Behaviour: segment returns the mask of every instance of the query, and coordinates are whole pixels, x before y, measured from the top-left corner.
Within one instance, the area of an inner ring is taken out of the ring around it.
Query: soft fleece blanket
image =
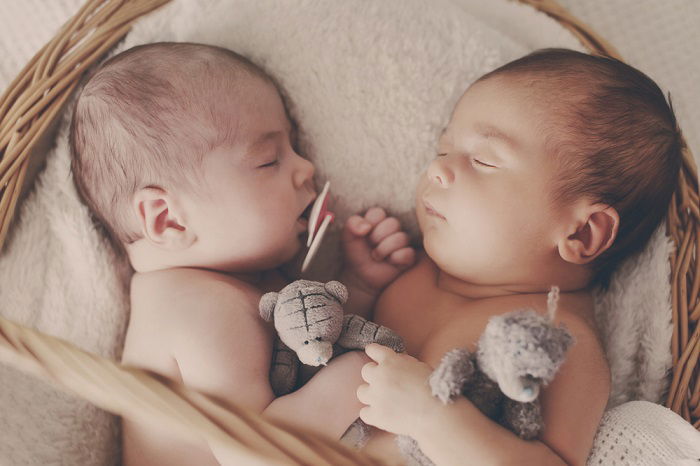
[[[527,6],[509,2],[479,2],[475,0],[435,0],[428,6],[420,0],[387,0],[382,2],[300,1],[270,3],[245,0],[176,1],[141,21],[116,50],[123,50],[137,44],[162,40],[206,42],[235,49],[264,66],[283,86],[293,117],[300,123],[302,147],[317,166],[318,180],[332,180],[332,199],[340,225],[349,214],[379,203],[403,220],[417,240],[417,229],[412,215],[413,189],[420,172],[433,156],[434,143],[460,93],[478,76],[533,49],[546,46],[562,46],[582,50],[579,44],[554,21]],[[102,355],[119,358],[128,317],[126,277],[105,240],[94,230],[85,207],[79,202],[70,179],[66,133],[67,121],[63,121],[44,170],[22,207],[0,264],[0,312],[6,317],[66,339]],[[664,376],[670,365],[669,344],[671,333],[667,258],[672,246],[660,229],[642,255],[628,262],[616,277],[610,292],[597,297],[597,311],[614,378],[612,407],[632,398],[658,401],[667,383]],[[8,368],[0,366],[0,460],[9,464],[110,464],[118,461],[118,423],[113,416]],[[329,278],[339,267],[337,232],[327,240],[313,275]],[[54,8],[77,8],[77,1],[63,0],[54,4]],[[39,11],[51,11],[43,1]]]

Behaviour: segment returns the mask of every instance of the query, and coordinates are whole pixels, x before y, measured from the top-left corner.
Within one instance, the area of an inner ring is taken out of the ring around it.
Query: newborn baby
[[[293,146],[294,131],[274,82],[257,65],[227,49],[194,44],[161,43],[135,47],[110,59],[88,80],[77,101],[70,131],[74,178],[80,194],[119,249],[124,250],[135,272],[131,281],[131,313],[122,360],[124,364],[138,366],[216,398],[223,406],[232,403],[337,440],[357,417],[361,405],[354,396],[366,358],[362,352],[351,352],[337,357],[297,391],[275,400],[268,381],[274,327],[259,317],[258,303],[263,292],[279,290],[289,282],[276,269],[298,253],[308,221],[302,215],[317,195],[312,183],[314,165],[297,154]],[[350,296],[358,286],[353,308],[369,302],[415,258],[397,221],[374,208],[357,233],[364,236],[346,274],[352,277]],[[181,438],[162,426],[140,424],[123,419],[123,459],[125,465],[181,465],[240,464],[240,457],[228,458],[224,452],[198,438]]]
[[[674,190],[681,161],[681,138],[672,109],[655,83],[643,73],[616,60],[552,48],[530,54],[481,77],[460,98],[438,143],[437,155],[423,175],[416,190],[416,212],[423,239],[424,252],[418,254],[417,264],[391,284],[378,299],[373,320],[394,330],[405,340],[408,355],[398,355],[385,348],[372,345],[365,352],[374,359],[361,370],[366,384],[358,388],[358,398],[367,405],[361,412],[362,420],[390,432],[415,437],[422,451],[437,464],[585,464],[610,392],[610,374],[594,322],[591,290],[594,285],[607,286],[610,275],[622,260],[641,249],[662,220]],[[432,396],[425,381],[447,351],[464,346],[472,352],[490,317],[528,306],[545,314],[547,292],[553,284],[562,289],[555,323],[564,323],[576,340],[554,381],[540,393],[544,428],[538,440],[526,442],[484,416],[465,398],[446,406]],[[384,431],[372,438],[366,448],[393,464],[400,456],[390,436]]]

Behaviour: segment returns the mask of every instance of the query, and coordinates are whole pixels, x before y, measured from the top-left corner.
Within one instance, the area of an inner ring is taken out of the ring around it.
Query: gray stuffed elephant
[[[454,349],[444,355],[439,366],[432,373],[428,381],[433,395],[445,403],[450,403],[458,396],[465,396],[486,415],[525,440],[536,438],[543,426],[538,397],[541,386],[549,384],[564,361],[567,350],[574,342],[573,338],[565,327],[552,325],[553,309],[547,317],[530,309],[521,309],[491,318],[478,342],[477,353],[472,353],[465,349]],[[413,439],[406,436],[397,436],[397,444],[410,465],[426,466],[434,464],[421,451]],[[550,304],[559,296],[556,288],[554,300],[550,299]]]
[[[391,330],[353,314],[345,315],[342,306],[348,299],[348,290],[342,283],[335,281],[324,283],[306,280],[298,280],[284,287],[280,292],[270,292],[262,296],[259,305],[261,317],[267,321],[273,320],[278,333],[273,352],[273,358],[270,371],[270,381],[275,396],[281,396],[292,391],[296,385],[299,362],[312,366],[326,365],[332,357],[350,350],[363,350],[369,343],[378,343],[391,348],[399,353],[405,350],[402,339]]]

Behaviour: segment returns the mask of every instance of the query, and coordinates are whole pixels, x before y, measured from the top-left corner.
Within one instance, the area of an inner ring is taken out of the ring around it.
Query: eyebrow
[[[486,139],[490,139],[499,140],[507,144],[514,150],[520,146],[519,142],[512,137],[502,131],[498,128],[490,124],[484,123],[476,123],[475,126],[476,132],[481,136]]]
[[[251,158],[255,156],[259,151],[261,146],[267,143],[268,141],[276,139],[283,134],[281,131],[271,131],[263,134],[259,137],[252,143],[248,145],[245,152],[246,158]]]
[[[279,137],[284,135],[284,131],[270,131],[265,133],[264,133],[246,148],[246,154],[250,156],[257,152],[258,148],[266,143],[271,140],[277,139]],[[291,134],[294,132],[295,128],[289,121],[285,126],[288,132]]]

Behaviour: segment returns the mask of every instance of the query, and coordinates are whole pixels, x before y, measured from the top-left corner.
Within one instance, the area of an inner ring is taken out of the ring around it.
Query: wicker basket
[[[367,456],[304,431],[267,420],[247,410],[233,407],[225,409],[210,399],[183,386],[152,377],[147,372],[121,366],[115,362],[80,350],[68,343],[0,318],[0,354],[5,362],[53,382],[111,412],[136,419],[157,419],[190,433],[196,433],[231,449],[232,453],[265,463],[320,464],[380,464]],[[85,70],[102,56],[127,33],[133,21],[170,0],[89,0],[49,43],[40,50],[0,98],[0,206],[0,249],[4,242],[21,192],[32,150],[42,138],[51,137],[50,130],[54,121]],[[697,170],[689,149],[684,145],[679,185],[672,199],[666,219],[667,233],[675,243],[676,250],[670,259],[672,268],[671,282],[674,331],[671,350],[673,357],[673,375],[665,404],[693,424],[695,428],[700,428],[700,382],[698,360],[700,353],[700,263],[696,256],[700,239],[700,216]],[[613,48],[553,0],[520,0],[548,14],[570,30],[591,52],[621,58]]]

